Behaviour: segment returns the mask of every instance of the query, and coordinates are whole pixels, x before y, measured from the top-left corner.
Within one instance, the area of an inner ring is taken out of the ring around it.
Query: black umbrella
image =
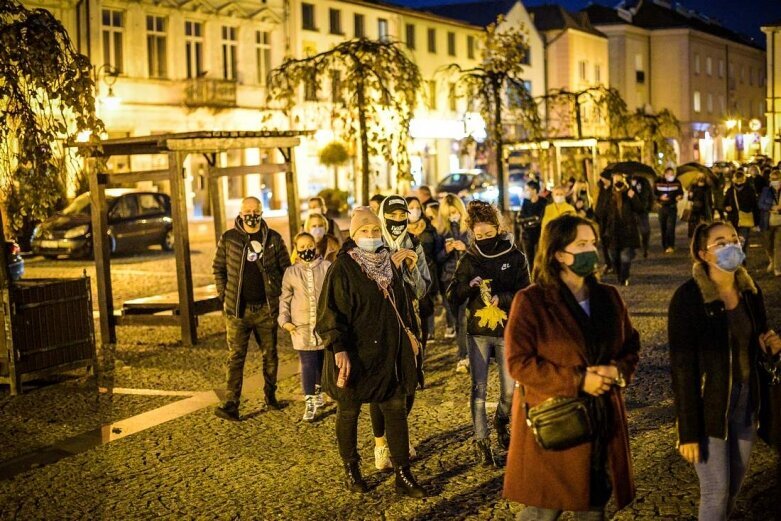
[[[628,176],[641,177],[645,178],[652,186],[655,184],[657,176],[656,172],[651,166],[635,161],[625,161],[611,164],[605,169],[611,173],[622,173]]]
[[[676,176],[684,189],[687,189],[696,179],[701,174],[705,174],[706,182],[710,185],[715,185],[719,184],[719,179],[711,170],[711,169],[699,163],[691,162],[679,166],[676,170]]]

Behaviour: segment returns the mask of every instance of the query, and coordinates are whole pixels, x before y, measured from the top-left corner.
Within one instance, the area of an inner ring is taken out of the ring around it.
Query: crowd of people
[[[246,197],[233,228],[222,235],[213,264],[217,288],[224,305],[228,350],[227,394],[215,414],[226,420],[239,420],[243,367],[251,334],[262,350],[265,400],[270,410],[281,407],[276,397],[277,325],[287,332],[300,359],[305,421],[316,421],[329,396],[336,404],[336,441],[349,491],[366,492],[358,450],[358,418],[363,404],[368,404],[375,443],[374,462],[377,470],[394,469],[396,492],[418,499],[429,494],[410,472],[416,449],[408,434],[416,393],[425,387],[426,353],[439,308],[444,316],[444,337],[458,345],[454,372],[470,374],[469,396],[475,452],[482,465],[506,466],[504,496],[525,505],[521,520],[556,520],[564,510],[583,520],[604,519],[606,502],[613,496],[619,509],[633,501],[635,492],[623,389],[632,382],[640,357],[640,339],[617,287],[602,282],[603,274],[615,273],[619,285],[629,285],[632,262],[638,250],[649,256],[650,212],[658,212],[662,239],[661,252],[673,252],[680,201],[686,200],[693,276],[677,290],[669,306],[669,342],[680,455],[695,466],[700,483],[700,520],[726,519],[734,507],[757,430],[773,447],[781,448],[781,340],[768,324],[762,293],[744,266],[750,233],[757,225],[764,233],[770,271],[781,276],[780,171],[735,172],[724,187],[716,187],[704,173],[684,188],[671,168],[653,185],[643,177],[616,171],[603,172],[594,191],[584,180],[573,179],[552,188],[530,177],[521,209],[508,221],[493,205],[448,194],[438,198],[425,185],[408,195],[373,196],[369,206],[354,208],[346,237],[327,213],[325,202],[317,196],[309,201],[309,214],[289,253],[281,237],[263,222],[260,200]],[[486,405],[491,360],[495,361],[500,383],[495,414],[489,425]]]

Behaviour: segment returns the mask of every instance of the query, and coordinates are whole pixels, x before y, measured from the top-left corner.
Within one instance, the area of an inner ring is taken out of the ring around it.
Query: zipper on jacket
[[[249,242],[245,240],[242,250],[242,257],[239,274],[239,282],[237,290],[235,315],[238,319],[241,315],[240,310],[240,301],[242,289],[243,277],[243,273],[244,269],[247,250]]]
[[[729,348],[729,370],[728,387],[726,407],[724,415],[724,425],[725,429],[723,438],[725,441],[728,439],[729,427],[729,414],[731,398],[732,387],[733,381],[733,369],[732,367],[733,363],[732,342],[731,333],[730,335],[728,344]],[[728,330],[729,333],[729,327]]]

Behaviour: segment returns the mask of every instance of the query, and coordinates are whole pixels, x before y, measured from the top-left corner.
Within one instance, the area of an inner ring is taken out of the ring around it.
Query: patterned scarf
[[[383,249],[376,253],[368,252],[360,248],[355,247],[348,252],[352,259],[359,265],[361,269],[370,279],[374,281],[383,289],[388,289],[391,283],[393,277],[393,273],[389,250]]]

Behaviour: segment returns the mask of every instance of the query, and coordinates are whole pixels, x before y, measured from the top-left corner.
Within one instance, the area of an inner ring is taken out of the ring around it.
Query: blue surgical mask
[[[356,238],[355,241],[359,248],[365,251],[374,253],[378,249],[383,246],[382,238]]]
[[[742,248],[739,244],[731,243],[718,248],[715,252],[716,258],[716,266],[723,271],[731,273],[736,271],[742,264],[745,260],[746,256]]]

